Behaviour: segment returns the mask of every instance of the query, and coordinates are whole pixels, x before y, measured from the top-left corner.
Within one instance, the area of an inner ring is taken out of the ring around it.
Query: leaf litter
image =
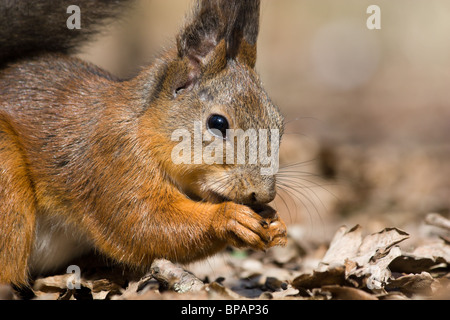
[[[266,253],[230,248],[223,253],[202,262],[181,266],[166,260],[156,260],[148,274],[142,275],[110,264],[96,265],[92,270],[88,270],[90,263],[85,261],[86,265],[83,269],[78,289],[69,289],[68,283],[74,280],[71,274],[62,273],[36,279],[32,284],[31,295],[32,299],[59,300],[77,300],[90,299],[94,300],[181,299],[281,299],[324,300],[335,299],[358,300],[399,299],[450,299],[450,244],[440,236],[409,251],[400,246],[410,239],[409,233],[397,228],[385,228],[377,232],[364,235],[364,228],[358,224],[352,227],[341,226],[337,229],[333,238],[324,251],[323,245],[306,244],[288,232],[288,246],[272,248]],[[21,294],[3,285],[0,289],[0,299],[19,299]],[[438,220],[441,226],[445,218],[441,216]],[[426,224],[437,217],[430,219],[427,215]],[[292,234],[298,226],[291,226]]]

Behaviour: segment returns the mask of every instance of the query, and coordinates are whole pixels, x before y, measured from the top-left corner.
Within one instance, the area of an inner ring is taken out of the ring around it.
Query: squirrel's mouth
[[[193,194],[188,196],[193,200],[200,202],[221,203],[229,201],[233,201],[233,200],[223,195],[211,190],[205,190],[199,194]]]
[[[208,197],[207,201],[217,203],[225,202],[229,201],[233,201],[231,199],[223,195],[213,191],[209,191],[207,192],[208,196],[206,197]]]
[[[178,189],[183,193],[190,199],[197,202],[221,203],[229,201],[233,201],[232,199],[216,191],[206,188],[208,187],[192,188],[192,185],[186,186],[181,185],[177,184]]]
[[[258,214],[264,217],[269,217],[273,216],[276,212],[272,207],[266,204],[262,203],[255,203],[253,204],[245,204],[251,209]],[[213,203],[218,203],[225,202],[229,201],[234,202],[234,201],[213,191],[207,191],[208,195],[207,199],[203,199],[203,201],[207,201]]]
[[[205,190],[207,189],[201,191],[202,195],[194,194],[188,194],[189,198],[195,201],[201,202],[218,203],[229,202],[227,201],[233,202],[237,202],[232,199],[212,190]],[[276,212],[273,208],[266,204],[262,203],[254,203],[252,204],[242,204],[246,205],[261,216],[268,216],[266,217],[272,216]]]

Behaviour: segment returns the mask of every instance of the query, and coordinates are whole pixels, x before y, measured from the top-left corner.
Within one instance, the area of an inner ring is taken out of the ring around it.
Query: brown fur
[[[73,226],[99,251],[112,259],[143,270],[148,269],[153,259],[162,257],[179,262],[188,262],[204,258],[221,250],[228,244],[240,247],[246,246],[261,250],[285,243],[285,225],[268,206],[257,213],[254,206],[269,202],[274,198],[274,177],[260,176],[257,165],[175,165],[171,160],[171,150],[177,142],[171,141],[171,133],[180,127],[193,131],[193,121],[203,121],[218,109],[229,118],[233,128],[277,128],[282,131],[283,119],[264,91],[255,71],[257,24],[260,1],[249,1],[209,0],[199,2],[190,21],[179,35],[176,48],[171,49],[131,80],[119,81],[96,67],[66,55],[44,54],[15,63],[0,72],[0,283],[26,284],[37,219],[41,217],[54,217],[63,224]],[[223,179],[220,189],[208,190],[204,187]],[[252,10],[253,14],[243,14],[242,10]]]

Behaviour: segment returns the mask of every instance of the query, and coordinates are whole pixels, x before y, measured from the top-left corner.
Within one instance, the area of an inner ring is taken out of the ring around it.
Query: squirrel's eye
[[[218,136],[219,138],[219,136],[216,131],[216,130],[220,131],[222,135],[220,137],[225,139],[226,137],[226,130],[229,129],[229,124],[227,119],[223,116],[215,114],[212,114],[208,119],[207,123],[207,127],[213,135]]]

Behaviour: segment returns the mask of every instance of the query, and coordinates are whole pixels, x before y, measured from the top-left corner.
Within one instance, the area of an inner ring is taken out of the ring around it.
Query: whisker
[[[300,186],[300,191],[299,189],[297,189],[290,185],[282,182],[279,183],[281,184],[277,184],[277,186],[281,185],[281,186],[299,194],[303,196],[310,204],[314,206],[317,212],[318,212],[314,202],[308,196],[307,198],[307,194],[301,191],[301,189],[307,189],[307,187],[305,186]],[[315,194],[316,198],[317,196],[313,190],[308,189],[308,191],[309,191]],[[304,204],[303,201],[302,203]]]
[[[288,181],[288,182],[293,184],[293,185],[302,189],[306,189],[314,195],[316,199],[320,202],[323,208],[327,211],[328,211],[328,209],[321,199],[317,194],[312,188],[316,187],[320,187],[323,190],[327,192],[333,196],[337,199],[337,196],[336,196],[331,192],[325,188],[319,185],[313,186],[308,186],[298,181],[292,182],[293,181]],[[281,183],[284,183],[290,187],[293,188],[293,187],[287,184],[286,181],[281,181]],[[313,181],[304,180],[314,184],[316,183],[312,182]]]
[[[309,189],[317,187],[325,191],[336,199],[339,199],[337,195],[336,195],[325,187],[328,186],[336,186],[337,184],[330,183],[324,184],[319,184],[319,183],[312,180],[303,178],[304,177],[286,176],[282,176],[278,177],[277,175],[277,177],[279,181],[292,183],[298,186]],[[312,184],[312,186],[305,186],[307,185],[301,183],[300,181],[304,181]]]
[[[282,201],[283,202],[285,207],[288,212],[290,221],[292,224],[293,220],[292,222],[292,217],[291,213],[290,208],[285,200],[281,195],[282,194],[277,192],[277,196],[279,196]],[[288,193],[283,189],[281,188],[279,189],[285,193]],[[296,207],[296,216],[297,214],[297,205]],[[295,205],[295,202],[294,203]]]
[[[295,117],[294,119],[286,120],[285,118],[284,123],[284,125],[287,125],[293,122],[303,120],[312,120],[321,122],[323,121],[318,118],[309,116],[303,116],[299,117]]]
[[[324,204],[314,191],[310,189],[306,186],[301,186],[300,190],[290,185],[282,182],[277,182],[277,187],[279,187],[285,189],[285,191],[291,191],[291,193],[287,192],[290,196],[294,196],[305,208],[307,210],[310,222],[313,226],[312,214],[307,204],[309,204],[313,207],[315,212],[319,218],[322,225],[323,225],[323,220],[319,210],[315,202],[305,193],[301,191],[301,190],[306,188],[306,189],[314,195],[319,201],[323,207],[327,210],[326,206]],[[301,198],[302,196],[304,200],[305,198],[306,204]]]
[[[310,219],[310,223],[313,224],[312,222],[311,213],[308,207],[305,203],[299,196],[299,195],[292,193],[286,186],[278,185],[277,184],[277,188],[278,188],[288,195],[293,203],[294,203],[296,209],[296,213],[298,213],[298,207],[296,202],[294,199],[294,198],[299,202],[301,203],[308,213],[309,219]],[[304,194],[300,193],[302,196],[306,198],[306,197]]]
[[[296,177],[292,175],[294,174],[298,174],[298,176],[309,176],[314,177],[319,179],[323,179],[322,175],[320,174],[315,173],[306,171],[290,170],[288,171],[279,172],[275,175],[278,177]]]
[[[280,165],[279,171],[280,171],[286,168],[290,168],[298,166],[305,166],[309,164],[315,162],[313,161],[317,161],[317,159],[309,159],[311,160],[306,160],[293,163],[281,166]]]

